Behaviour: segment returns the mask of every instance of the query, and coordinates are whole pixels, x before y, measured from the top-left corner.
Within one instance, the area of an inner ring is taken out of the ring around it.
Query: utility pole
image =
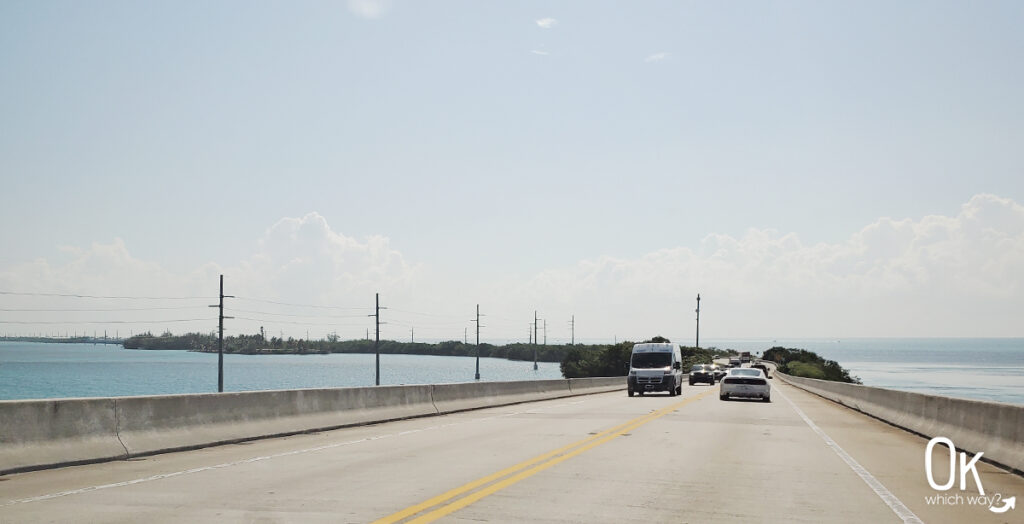
[[[535,369],[537,369],[536,364],[537,366],[537,346],[538,342],[537,333],[537,324],[538,326],[537,317],[537,311],[535,308],[534,313],[534,361]]]
[[[534,329],[534,370],[538,370],[537,357],[538,357],[537,342],[537,331],[538,323],[537,312],[535,309],[535,317],[533,325]]]
[[[574,316],[573,314],[570,321],[571,335],[571,345],[575,345],[574,338]]]
[[[543,323],[544,345],[546,346],[547,337],[546,328],[546,319],[544,319]]]
[[[414,327],[412,327],[410,328],[411,332],[411,343],[414,343]]]
[[[464,328],[464,345],[468,345],[468,328]]]
[[[476,365],[475,380],[480,380],[480,346],[479,337],[481,325],[480,320],[479,304],[476,305],[476,316],[475,320],[470,320],[476,323]]]
[[[696,315],[696,338],[695,347],[699,349],[699,326],[700,304],[700,297],[699,292],[696,298],[697,302]]]
[[[235,298],[231,296],[224,295],[224,277],[221,273],[220,280],[219,304],[208,307],[219,307],[219,327],[218,350],[218,392],[223,392],[223,342],[224,320],[234,318],[224,316],[224,298]]]
[[[380,320],[380,309],[382,309],[379,304],[379,293],[375,293],[375,314],[367,316],[375,317],[376,332],[375,345],[375,352],[376,356],[375,361],[375,385],[380,385],[380,355],[379,350],[380,328],[381,323]]]

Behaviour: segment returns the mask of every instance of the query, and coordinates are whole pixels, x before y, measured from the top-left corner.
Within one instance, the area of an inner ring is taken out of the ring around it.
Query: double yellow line
[[[478,501],[518,482],[593,448],[597,447],[656,419],[666,415],[682,406],[711,394],[710,390],[596,434],[489,475],[377,520],[372,524],[389,524],[402,521],[407,518],[436,507],[430,511],[408,521],[408,523],[423,523],[432,522]]]

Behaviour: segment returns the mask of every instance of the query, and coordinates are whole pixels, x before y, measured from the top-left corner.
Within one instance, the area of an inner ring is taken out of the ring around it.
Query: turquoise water
[[[0,342],[0,400],[75,397],[95,397],[217,392],[217,354],[180,351],[127,350],[111,345],[26,343]],[[224,390],[230,391],[369,386],[375,383],[375,354],[281,355],[229,355],[224,356]],[[473,382],[475,373],[475,358],[408,355],[381,355],[381,383],[386,385]],[[538,371],[533,369],[533,363],[482,357],[480,364],[481,381],[505,381],[561,378],[559,364],[540,362]]]
[[[867,385],[940,395],[1024,404],[1024,339],[862,339],[728,339],[707,341],[701,345],[761,352],[775,345],[810,350],[842,364]],[[26,343],[0,342],[0,399],[118,396],[214,392],[217,388],[217,354],[170,351],[127,350],[111,345]],[[225,355],[225,391],[366,386],[374,385],[374,354],[331,354],[327,355]],[[404,355],[381,355],[381,384],[411,384],[471,382],[475,371],[475,358]],[[535,372],[532,363],[486,358],[481,359],[481,380],[488,381],[551,379],[561,378],[558,363],[541,363]]]
[[[852,339],[732,339],[708,341],[706,346],[761,352],[773,346],[805,349],[837,362],[861,379],[865,385],[955,397],[1024,404],[1024,339],[1016,338],[856,338]]]

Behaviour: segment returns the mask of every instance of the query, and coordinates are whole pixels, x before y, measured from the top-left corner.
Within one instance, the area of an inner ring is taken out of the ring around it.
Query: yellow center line
[[[582,444],[602,437],[633,423],[639,419],[635,419],[620,425],[559,448],[466,484],[403,510],[375,521],[371,524],[391,524],[448,500],[478,487],[552,457]],[[656,411],[639,418],[649,417],[659,412]]]
[[[467,506],[485,497],[566,460],[607,442],[645,424],[663,416],[688,403],[707,396],[711,392],[707,391],[683,401],[631,420],[609,429],[489,475],[476,480],[376,521],[372,524],[394,523],[455,498],[508,475],[512,476],[414,519],[410,523],[430,522]]]

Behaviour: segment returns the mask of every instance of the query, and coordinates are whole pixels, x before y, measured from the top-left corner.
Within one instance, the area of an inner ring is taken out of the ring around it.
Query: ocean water
[[[1024,338],[980,339],[862,338],[856,339],[726,339],[705,341],[702,346],[761,352],[773,346],[807,349],[841,364],[866,385],[956,397],[1024,404]],[[217,355],[182,351],[127,350],[115,345],[18,343],[0,341],[0,400],[11,399],[145,395],[216,392],[217,386]],[[374,384],[374,354],[331,354],[327,355],[225,355],[225,391],[367,386]],[[381,381],[382,385],[472,382],[475,370],[475,358],[407,355],[381,355]],[[558,363],[540,363],[536,372],[531,362],[481,358],[481,381],[561,379]]]
[[[66,344],[0,342],[0,400],[206,393],[217,391],[217,354],[181,351],[126,350],[116,345]],[[370,386],[375,383],[375,354],[281,355],[248,355],[226,354],[224,358],[224,390],[231,391]],[[473,382],[475,373],[475,358],[410,355],[381,355],[381,385]],[[551,379],[561,378],[559,364],[540,362],[535,372],[533,362],[511,361],[503,359],[480,358],[481,381],[505,381]]]
[[[850,339],[736,339],[711,340],[701,345],[758,352],[777,346],[809,350],[838,363],[862,380],[865,385],[945,396],[1024,404],[1024,338],[854,338]]]

